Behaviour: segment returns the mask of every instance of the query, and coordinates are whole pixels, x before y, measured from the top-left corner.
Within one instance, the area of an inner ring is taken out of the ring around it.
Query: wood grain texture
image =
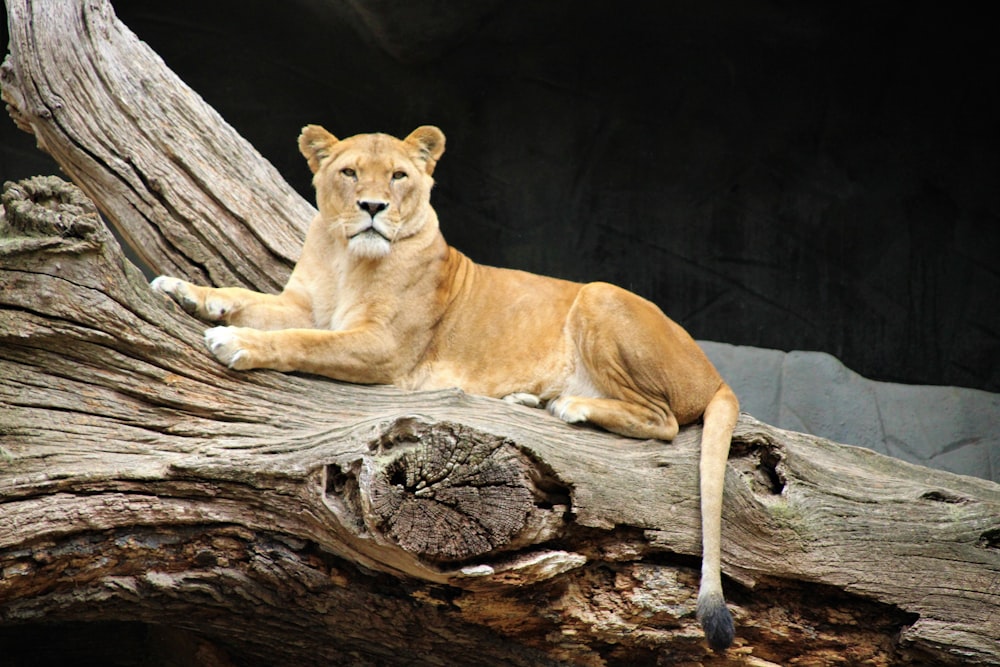
[[[288,186],[272,166],[191,89],[184,85],[154,52],[117,20],[109,2],[41,2],[15,0],[7,4],[10,32],[10,53],[0,70],[4,101],[18,126],[35,134],[39,147],[52,155],[64,172],[96,202],[142,260],[164,272],[211,284],[242,285],[268,291],[279,291],[293,266],[313,208]],[[229,246],[239,253],[236,262],[205,248]]]
[[[705,647],[694,616],[700,546],[697,491],[698,427],[685,428],[674,443],[640,442],[565,424],[544,412],[452,391],[414,393],[262,371],[235,373],[217,364],[204,349],[201,324],[149,289],[80,191],[50,177],[6,187],[0,242],[0,629],[61,622],[119,623],[133,621],[195,634],[233,664],[388,664],[418,655],[454,665],[475,656],[479,664],[997,664],[1000,652],[1000,487],[990,482],[928,470],[869,452],[770,427],[744,414],[736,431],[726,486],[723,533],[724,584],[737,622],[737,647],[717,657]],[[270,272],[266,255],[219,238],[266,238],[274,218],[235,214],[215,193],[231,186],[229,129],[217,118],[198,126],[187,106],[157,110],[79,100],[79,114],[63,114],[51,103],[84,88],[37,77],[46,69],[20,61],[45,60],[57,46],[34,33],[75,29],[88,37],[73,75],[94,84],[114,79],[96,55],[124,50],[114,66],[124,80],[145,49],[97,0],[34,16],[26,3],[7,4],[15,40],[4,76],[4,99],[16,99],[18,122],[31,129],[117,225],[132,228],[126,238],[195,238],[200,267],[241,267],[233,276]],[[103,165],[122,159],[115,129],[131,122],[146,128],[148,170],[165,175],[155,195],[147,182],[111,177]],[[109,214],[141,201],[173,202],[203,196],[223,210],[179,216]],[[181,148],[212,168],[197,183],[173,170]],[[182,263],[166,244],[146,256],[157,270],[170,271]],[[182,84],[162,79],[167,100],[187,100]],[[429,518],[417,519],[426,499],[438,505]]]

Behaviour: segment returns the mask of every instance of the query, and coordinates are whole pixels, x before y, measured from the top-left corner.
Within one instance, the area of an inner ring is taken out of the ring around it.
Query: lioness
[[[549,411],[569,423],[588,422],[627,437],[673,440],[680,426],[704,418],[700,465],[703,559],[698,614],[710,645],[720,651],[731,644],[735,629],[723,597],[720,576],[720,533],[723,481],[732,431],[738,415],[738,400],[689,334],[649,301],[608,283],[579,284],[523,272],[477,265],[446,243],[430,200],[435,165],[445,151],[445,135],[435,126],[421,126],[403,140],[383,134],[362,134],[341,141],[320,126],[304,127],[298,145],[313,173],[319,211],[308,231],[300,259],[281,295],[262,294],[240,288],[205,288],[172,277],[158,276],[151,285],[200,318],[229,325],[208,329],[204,337],[213,355],[233,369],[265,368],[312,373],[357,383],[388,383],[411,389],[458,387],[468,392],[534,405],[546,404]]]

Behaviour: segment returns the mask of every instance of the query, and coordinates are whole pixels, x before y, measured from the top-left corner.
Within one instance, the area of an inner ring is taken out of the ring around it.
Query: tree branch
[[[18,127],[34,134],[41,149],[52,155],[66,174],[93,199],[142,259],[163,273],[187,277],[202,284],[241,285],[264,291],[280,291],[296,259],[307,225],[316,211],[284,181],[266,160],[164,64],[161,58],[117,20],[109,2],[88,3],[80,1],[46,3],[12,0],[7,4],[11,52],[0,69],[3,99]],[[224,246],[240,248],[240,257],[227,257],[215,249]]]

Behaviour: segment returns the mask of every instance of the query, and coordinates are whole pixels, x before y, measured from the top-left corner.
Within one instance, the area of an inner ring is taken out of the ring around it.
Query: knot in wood
[[[412,419],[400,419],[373,445],[373,455],[362,488],[366,487],[370,512],[366,518],[370,527],[416,556],[435,561],[461,561],[504,547],[524,528],[526,519],[534,507],[529,461],[509,440],[460,425],[447,423],[428,424]]]
[[[35,237],[56,237],[84,242],[95,247],[100,245],[103,227],[95,205],[78,187],[55,176],[37,176],[16,182],[5,182],[2,197],[7,230],[2,230],[6,236],[12,231],[20,236]]]

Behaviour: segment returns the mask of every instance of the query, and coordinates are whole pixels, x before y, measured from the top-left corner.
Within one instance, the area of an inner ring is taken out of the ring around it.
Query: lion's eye
[[[347,177],[352,179],[356,177],[356,171],[352,168],[346,167],[341,170],[341,174]]]
[[[407,173],[400,170],[394,171],[391,177],[393,181],[401,180],[407,177]]]

